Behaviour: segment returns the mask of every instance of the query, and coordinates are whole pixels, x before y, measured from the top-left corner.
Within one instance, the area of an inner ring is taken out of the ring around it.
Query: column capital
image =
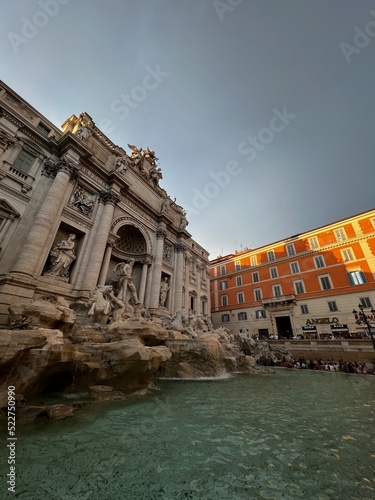
[[[144,265],[149,265],[147,266],[151,265],[152,261],[152,259],[148,257],[144,259],[140,262]]]
[[[156,230],[156,238],[158,239],[162,239],[164,240],[166,238],[167,234],[166,230],[162,227],[158,227]]]
[[[178,253],[185,253],[186,249],[185,245],[182,243],[179,242],[174,245],[175,252],[176,251]]]
[[[58,172],[61,171],[67,173],[71,179],[77,179],[79,170],[77,165],[65,156],[54,162],[49,158],[44,161],[44,165],[43,169],[42,174],[48,177],[55,177]]]
[[[115,205],[120,201],[120,197],[116,192],[112,190],[107,190],[109,191],[101,191],[99,195],[99,199],[101,203],[107,204],[111,204]]]

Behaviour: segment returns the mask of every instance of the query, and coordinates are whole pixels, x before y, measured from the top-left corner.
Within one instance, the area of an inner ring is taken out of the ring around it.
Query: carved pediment
[[[1,217],[10,218],[15,218],[20,216],[19,212],[12,207],[5,199],[0,199],[0,215]]]

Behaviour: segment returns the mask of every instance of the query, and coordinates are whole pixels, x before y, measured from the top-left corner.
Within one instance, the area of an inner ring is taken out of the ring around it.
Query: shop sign
[[[339,323],[339,319],[336,317],[332,317],[334,318],[315,318],[309,319],[306,321],[306,325],[322,324]]]
[[[308,325],[310,326],[302,326],[302,331],[305,332],[309,332],[316,333],[317,331],[317,330],[316,326]]]
[[[337,323],[333,325],[330,325],[331,330],[340,330],[345,332],[349,332],[349,330],[347,324],[343,324]]]

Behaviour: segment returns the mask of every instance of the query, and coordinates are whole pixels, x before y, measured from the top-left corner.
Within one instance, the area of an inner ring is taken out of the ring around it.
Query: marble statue
[[[154,151],[149,149],[147,146],[146,149],[144,151],[144,159],[148,161],[152,166],[156,166],[156,163],[158,159],[156,156]]]
[[[126,172],[127,168],[130,158],[127,155],[117,158],[115,165],[116,169],[115,171],[118,173],[122,173]]]
[[[160,168],[152,167],[151,167],[148,173],[148,179],[152,181],[156,187],[157,186],[159,185],[159,181],[163,178],[162,172]]]
[[[87,315],[89,316],[93,316],[95,322],[103,324],[107,324],[108,317],[112,310],[112,307],[110,299],[112,293],[113,287],[110,285],[98,285],[95,289],[90,292],[90,296],[88,304],[90,308]]]
[[[141,148],[137,148],[136,146],[128,144],[128,146],[131,150],[130,158],[132,161],[134,165],[141,167],[141,166],[143,162],[143,149]]]
[[[52,263],[51,267],[46,274],[46,275],[59,277],[60,278],[67,282],[69,281],[69,268],[72,262],[76,259],[75,250],[75,246],[76,234],[70,234],[66,240],[62,240],[54,245],[53,246],[50,253],[50,259]]]
[[[131,258],[128,262],[124,262],[120,263],[115,266],[114,272],[119,278],[119,291],[116,297],[121,300],[125,303],[129,301],[128,294],[128,289],[134,304],[139,304],[136,288],[132,280],[132,273],[135,260]]]
[[[184,211],[183,211],[181,216],[180,229],[180,230],[184,230],[187,226],[190,223],[187,220],[186,216],[186,212]]]
[[[163,214],[168,212],[170,205],[171,207],[171,202],[170,198],[165,198],[162,200],[161,207],[161,213]]]
[[[159,304],[161,307],[165,307],[165,305],[167,297],[168,292],[170,288],[170,286],[168,282],[168,277],[165,276],[162,281],[160,287],[159,300]]]

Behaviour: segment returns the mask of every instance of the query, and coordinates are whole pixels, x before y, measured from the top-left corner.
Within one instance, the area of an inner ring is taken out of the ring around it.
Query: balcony
[[[264,307],[268,306],[272,307],[281,306],[286,306],[296,302],[295,297],[296,296],[292,294],[290,295],[284,295],[278,296],[262,299],[262,303]]]

